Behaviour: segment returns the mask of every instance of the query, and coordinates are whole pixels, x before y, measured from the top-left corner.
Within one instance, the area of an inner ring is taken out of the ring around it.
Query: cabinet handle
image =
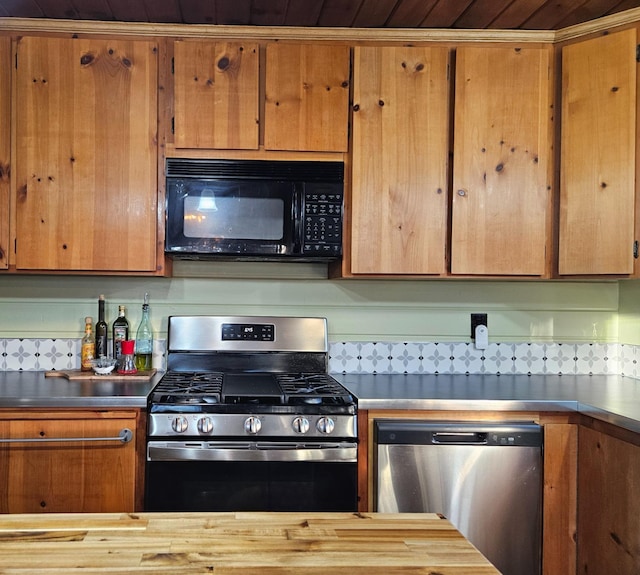
[[[458,195],[460,196],[464,196],[466,195],[466,191],[463,189],[459,189],[457,192]]]
[[[129,443],[133,438],[133,432],[127,428],[123,428],[117,437],[92,437],[48,438],[33,438],[11,439],[0,438],[0,443],[33,443],[56,442],[76,442],[99,441],[118,441],[122,443]]]

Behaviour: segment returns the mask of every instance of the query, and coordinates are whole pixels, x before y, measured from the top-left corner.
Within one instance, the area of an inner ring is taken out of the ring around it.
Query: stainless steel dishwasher
[[[379,512],[435,512],[443,514],[466,537],[505,575],[539,575],[541,571],[542,483],[542,427],[532,423],[495,424],[460,422],[436,422],[397,420],[376,420],[375,425],[375,510]]]

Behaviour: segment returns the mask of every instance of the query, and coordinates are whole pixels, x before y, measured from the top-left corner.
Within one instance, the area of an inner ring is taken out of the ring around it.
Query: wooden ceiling
[[[36,18],[107,21],[256,26],[288,26],[366,28],[427,28],[557,30],[634,8],[640,7],[640,0],[0,0],[0,17]]]

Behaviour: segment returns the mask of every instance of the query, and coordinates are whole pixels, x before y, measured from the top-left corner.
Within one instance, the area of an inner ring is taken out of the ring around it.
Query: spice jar
[[[135,364],[134,350],[135,340],[125,340],[121,342],[121,348],[122,354],[120,360],[119,359],[118,373],[123,374],[135,374],[137,371]]]

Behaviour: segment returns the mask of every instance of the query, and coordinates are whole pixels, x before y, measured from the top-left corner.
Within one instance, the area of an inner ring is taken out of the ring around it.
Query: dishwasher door
[[[524,423],[502,424],[407,421],[403,420],[376,420],[375,425],[375,504],[377,512],[436,512],[442,514],[505,575],[539,575],[541,571],[542,480],[542,428],[535,424]]]

